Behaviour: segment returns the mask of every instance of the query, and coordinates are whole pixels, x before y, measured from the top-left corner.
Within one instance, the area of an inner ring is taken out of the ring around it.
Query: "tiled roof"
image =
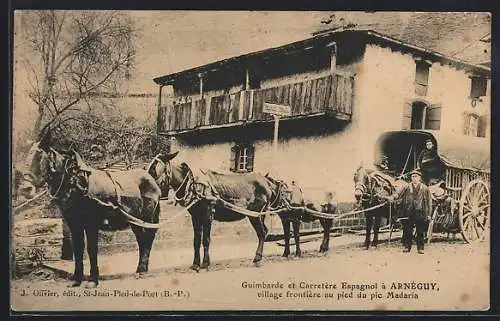
[[[404,12],[377,12],[373,13],[361,12],[344,12],[331,15],[325,14],[325,18],[316,32],[324,31],[336,26],[352,23],[357,25],[353,28],[370,29],[382,34],[392,37],[407,43],[441,53],[446,56],[472,64],[481,64],[491,61],[490,45],[491,17],[489,13],[475,12],[471,13],[455,12],[412,13]]]

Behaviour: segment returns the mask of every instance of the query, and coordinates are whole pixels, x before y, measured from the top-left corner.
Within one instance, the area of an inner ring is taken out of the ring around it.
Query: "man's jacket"
[[[426,185],[421,183],[415,187],[413,183],[410,183],[402,188],[399,193],[395,194],[395,199],[398,199],[400,202],[400,208],[402,215],[408,217],[413,216],[417,219],[425,219],[431,216],[432,206],[432,198],[431,193],[429,189]]]

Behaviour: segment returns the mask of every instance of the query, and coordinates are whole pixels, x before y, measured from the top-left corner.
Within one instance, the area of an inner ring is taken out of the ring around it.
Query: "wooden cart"
[[[465,241],[469,243],[483,240],[488,236],[490,229],[490,145],[488,139],[480,137],[470,137],[457,134],[451,137],[442,135],[437,131],[411,130],[409,131],[393,131],[383,133],[377,141],[375,163],[381,171],[386,171],[390,176],[408,179],[408,173],[420,165],[418,160],[427,140],[431,140],[436,148],[436,158],[427,172],[422,165],[424,179],[433,192],[433,213],[428,225],[427,239],[430,243],[433,233],[461,233]]]

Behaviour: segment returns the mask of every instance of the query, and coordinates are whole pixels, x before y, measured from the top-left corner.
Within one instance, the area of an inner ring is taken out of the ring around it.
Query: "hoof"
[[[284,252],[282,255],[282,257],[288,257],[290,253],[288,252]]]
[[[296,252],[295,255],[296,258],[300,258],[302,256],[301,252]]]
[[[142,279],[144,278],[144,274],[146,273],[142,272],[136,272],[135,277],[137,279]]]
[[[98,284],[96,281],[89,281],[89,282],[85,284],[85,288],[95,288],[99,285]]]
[[[261,261],[254,261],[253,263],[255,267],[261,267]]]
[[[200,271],[200,266],[198,265],[193,264],[190,268],[190,269],[195,271],[198,272]]]
[[[203,262],[201,266],[201,269],[208,269],[210,265],[210,263],[208,262]]]
[[[68,284],[68,287],[78,287],[80,286],[82,282],[80,281],[76,281],[72,282],[69,286]]]

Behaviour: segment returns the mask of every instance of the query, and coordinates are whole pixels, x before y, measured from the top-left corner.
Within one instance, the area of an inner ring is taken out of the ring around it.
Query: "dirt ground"
[[[139,279],[129,276],[101,281],[97,289],[68,288],[69,281],[64,277],[42,270],[25,279],[11,281],[11,301],[13,310],[89,311],[114,310],[134,311],[143,310],[167,311],[202,310],[437,310],[485,310],[489,308],[490,259],[488,241],[471,246],[460,241],[441,241],[429,244],[423,256],[414,251],[404,254],[398,242],[381,244],[377,249],[363,250],[358,243],[343,247],[335,247],[335,238],[332,238],[332,247],[327,255],[318,254],[316,244],[305,252],[301,258],[283,258],[277,255],[265,256],[261,265],[257,267],[252,264],[251,257],[244,257],[249,249],[242,249],[242,258],[222,261],[213,261],[209,271],[203,270],[198,274],[185,265],[154,273]]]

